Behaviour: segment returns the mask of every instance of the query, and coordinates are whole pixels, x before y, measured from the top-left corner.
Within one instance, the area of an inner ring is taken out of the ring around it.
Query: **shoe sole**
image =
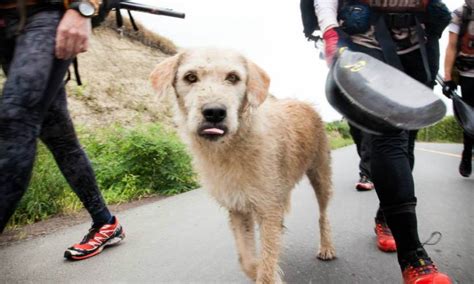
[[[464,173],[460,171],[459,172],[462,177],[463,177],[467,178],[471,176],[471,173]]]
[[[373,189],[375,188],[372,186],[368,187],[361,184],[356,184],[356,190],[361,191],[369,191]]]
[[[119,236],[115,237],[112,238],[106,241],[103,245],[99,247],[94,251],[93,252],[86,255],[78,256],[73,255],[68,251],[66,251],[64,257],[68,259],[69,260],[83,260],[94,256],[102,252],[105,247],[115,245],[122,241],[125,237],[125,234],[122,232]]]

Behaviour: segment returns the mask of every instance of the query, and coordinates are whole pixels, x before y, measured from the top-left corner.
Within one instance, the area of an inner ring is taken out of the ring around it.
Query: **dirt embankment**
[[[70,112],[76,124],[88,127],[106,127],[111,124],[130,125],[140,122],[160,121],[168,123],[170,115],[170,104],[165,100],[158,99],[152,90],[149,80],[149,75],[158,62],[175,53],[178,48],[169,40],[148,31],[142,27],[139,32],[134,32],[127,23],[122,36],[116,31],[114,21],[109,21],[102,27],[95,29],[91,39],[91,46],[89,51],[79,56],[80,75],[84,86],[77,86],[74,74],[68,85],[68,99]]]
[[[94,29],[91,39],[90,48],[88,52],[79,55],[79,66],[83,86],[77,86],[72,66],[71,69],[71,81],[67,84],[69,109],[75,123],[87,127],[106,127],[111,124],[130,125],[139,122],[161,121],[168,124],[170,115],[170,103],[165,99],[158,99],[152,90],[149,80],[149,75],[157,63],[177,52],[177,48],[172,41],[157,34],[151,32],[141,26],[138,32],[132,30],[130,23],[126,22],[122,34],[117,31],[114,19],[109,19],[101,27]],[[0,93],[3,88],[4,78],[3,72],[0,71]]]

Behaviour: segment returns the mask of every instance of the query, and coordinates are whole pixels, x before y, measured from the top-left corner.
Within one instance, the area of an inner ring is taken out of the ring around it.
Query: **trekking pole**
[[[323,49],[324,43],[322,37],[318,35],[317,36],[311,35],[307,37],[308,41],[313,41],[314,43],[315,48],[320,51],[319,55],[319,59],[324,60],[325,57],[324,52],[324,47]]]
[[[139,3],[132,2],[126,1],[120,1],[119,8],[121,9],[125,9],[133,11],[143,12],[152,14],[156,15],[160,15],[178,18],[184,19],[185,17],[185,13],[177,12],[167,8],[159,8],[152,6]]]

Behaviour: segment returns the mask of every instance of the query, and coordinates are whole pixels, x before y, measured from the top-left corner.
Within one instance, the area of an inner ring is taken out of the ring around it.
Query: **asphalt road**
[[[0,283],[101,283],[250,283],[239,268],[233,240],[227,224],[226,211],[219,206],[201,189],[122,212],[119,217],[127,233],[127,237],[121,245],[107,249],[101,255],[79,262],[69,262],[62,259],[64,249],[81,238],[90,225],[84,224],[68,228],[50,235],[0,248]],[[357,159],[355,148],[351,146],[333,152],[333,165],[335,193],[330,212],[338,258],[330,262],[323,262],[316,259],[318,232],[316,227],[318,215],[314,195],[305,178],[293,192],[292,209],[285,222],[286,228],[281,263],[286,283],[401,283],[401,275],[397,265],[395,254],[382,253],[376,248],[373,230],[373,219],[377,206],[376,192],[356,192],[353,187],[357,177]],[[414,174],[417,187],[419,230],[422,241],[427,239],[433,231],[439,231],[444,235],[437,245],[426,247],[442,271],[446,272],[458,283],[474,283],[474,179],[461,178],[457,172],[461,145],[418,144],[416,152],[417,159]]]

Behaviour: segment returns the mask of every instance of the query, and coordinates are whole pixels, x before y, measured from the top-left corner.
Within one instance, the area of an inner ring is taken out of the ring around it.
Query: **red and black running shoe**
[[[374,230],[377,237],[377,246],[381,251],[388,252],[395,252],[396,250],[396,244],[393,236],[390,229],[386,223],[386,222],[379,220],[376,217],[375,222],[375,226]]]
[[[125,238],[124,232],[116,217],[113,217],[114,219],[112,224],[106,224],[99,227],[92,227],[87,234],[80,243],[74,245],[69,248],[65,251],[64,257],[71,260],[80,260],[88,258],[96,255],[100,253],[107,246],[114,245],[118,243]]]
[[[359,191],[367,191],[372,190],[374,189],[374,185],[368,177],[364,175],[363,174],[360,178],[360,179],[356,184],[356,189]]]
[[[403,271],[402,275],[403,275],[404,284],[450,284],[452,283],[449,276],[438,271],[437,267],[434,264],[430,257],[424,256],[413,260],[409,262]]]

